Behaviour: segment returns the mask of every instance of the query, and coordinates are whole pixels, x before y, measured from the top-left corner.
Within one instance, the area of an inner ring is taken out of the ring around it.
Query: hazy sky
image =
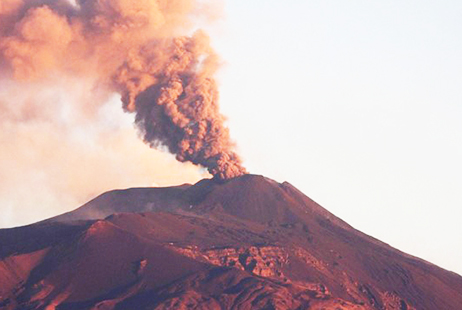
[[[293,184],[324,207],[356,228],[397,248],[462,274],[462,121],[462,1],[398,1],[226,0],[223,17],[208,27],[212,43],[225,62],[218,76],[221,93],[221,105],[234,139],[249,171]],[[204,171],[175,162],[172,156],[151,150],[140,141],[131,123],[131,116],[122,113],[118,96],[103,99],[102,111],[89,117],[72,110],[76,102],[93,102],[84,96],[89,87],[85,81],[62,80],[51,90],[38,83],[26,86],[0,81],[0,103],[13,97],[18,115],[0,109],[0,206],[1,210],[0,227],[23,225],[72,209],[105,190],[137,186],[163,185],[194,181],[204,176]],[[39,119],[21,113],[21,105],[31,100],[30,95],[46,109]],[[60,116],[58,121],[50,121],[48,114]],[[34,121],[14,123],[23,118]]]
[[[323,206],[358,229],[400,249],[462,274],[462,18],[462,1],[310,1],[226,0],[226,19],[213,35],[214,45],[227,63],[220,75],[222,109],[229,118],[229,126],[249,170],[282,181],[287,180]]]

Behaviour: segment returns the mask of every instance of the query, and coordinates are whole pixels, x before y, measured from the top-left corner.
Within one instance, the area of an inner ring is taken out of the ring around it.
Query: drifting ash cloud
[[[207,36],[203,32],[197,31],[188,37],[194,27],[192,20],[195,15],[196,2],[187,0],[143,0],[139,1],[123,0],[78,0],[75,5],[63,0],[8,0],[1,5],[0,43],[2,71],[9,71],[17,80],[35,80],[63,74],[69,74],[92,79],[108,92],[117,91],[122,95],[123,106],[126,111],[134,113],[136,123],[143,135],[144,140],[153,147],[164,146],[180,161],[188,161],[205,167],[217,178],[224,179],[242,175],[245,171],[238,156],[234,151],[223,117],[219,112],[217,86],[213,77],[218,65],[218,58],[210,47]]]
[[[80,0],[76,1],[54,0],[1,0],[0,5],[0,107],[2,158],[0,174],[4,174],[1,186],[2,195],[11,196],[11,189],[29,183],[31,190],[38,181],[43,188],[44,203],[59,192],[68,191],[75,200],[58,199],[56,203],[78,203],[97,191],[106,190],[105,186],[135,186],[159,176],[168,179],[168,175],[183,175],[185,181],[194,181],[206,175],[191,165],[180,165],[156,151],[147,151],[135,142],[123,117],[112,108],[115,94],[122,98],[122,107],[134,120],[140,136],[151,147],[170,151],[178,161],[203,166],[216,178],[225,179],[245,174],[219,110],[217,84],[213,77],[220,61],[211,48],[206,34],[195,29],[196,21],[215,16],[215,9],[202,1],[180,0]],[[92,174],[84,176],[81,171],[90,167]],[[27,176],[27,180],[15,181],[20,176]]]

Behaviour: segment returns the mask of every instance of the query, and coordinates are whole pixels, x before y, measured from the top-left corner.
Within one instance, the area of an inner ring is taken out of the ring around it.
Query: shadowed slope
[[[185,184],[180,186],[161,188],[133,188],[125,190],[115,190],[104,193],[93,199],[77,209],[49,219],[44,222],[68,222],[78,220],[85,220],[102,219],[114,213],[129,212],[137,212],[175,209],[186,204],[182,199],[183,191],[192,185]]]

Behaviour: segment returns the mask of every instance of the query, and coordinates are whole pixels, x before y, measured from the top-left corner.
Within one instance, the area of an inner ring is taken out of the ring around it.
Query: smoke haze
[[[22,187],[33,191],[35,183],[41,184],[42,203],[54,200],[54,204],[76,204],[103,190],[116,187],[143,185],[157,178],[167,183],[180,174],[182,180],[193,182],[206,175],[205,171],[175,162],[168,154],[147,149],[139,142],[127,123],[128,117],[115,112],[114,105],[119,104],[132,115],[140,136],[149,146],[169,151],[181,162],[188,162],[205,167],[215,177],[225,179],[245,173],[218,108],[217,84],[213,77],[220,62],[210,46],[206,34],[195,29],[195,21],[216,15],[215,8],[198,1],[182,0],[171,1],[165,0],[80,0],[73,3],[63,0],[1,0],[0,5],[0,110],[2,155],[0,167],[2,196],[11,208],[24,203],[28,198],[15,199],[15,193]]]
[[[73,209],[104,191],[119,188],[156,185],[163,186],[187,182],[192,183],[209,175],[191,164],[177,162],[173,156],[163,152],[151,149],[138,138],[132,124],[133,116],[122,112],[119,97],[115,96],[106,99],[95,114],[88,115],[89,111],[81,108],[79,104],[90,99],[82,95],[88,92],[87,85],[79,85],[79,81],[55,81],[56,89],[48,89],[41,84],[8,83],[7,89],[0,90],[0,144],[2,148],[0,155],[0,208],[2,212],[0,219],[0,227],[29,223]],[[16,109],[8,109],[9,105],[4,102],[11,102],[12,97]]]

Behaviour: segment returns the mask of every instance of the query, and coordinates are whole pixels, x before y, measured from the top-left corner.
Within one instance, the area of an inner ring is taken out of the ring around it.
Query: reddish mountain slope
[[[74,211],[34,225],[12,229],[0,230],[0,309],[367,309],[459,309],[462,304],[462,277],[399,251],[354,229],[318,205],[288,183],[280,184],[261,176],[248,175],[220,183],[212,180],[204,180],[196,184],[177,187],[132,189],[105,193]]]

